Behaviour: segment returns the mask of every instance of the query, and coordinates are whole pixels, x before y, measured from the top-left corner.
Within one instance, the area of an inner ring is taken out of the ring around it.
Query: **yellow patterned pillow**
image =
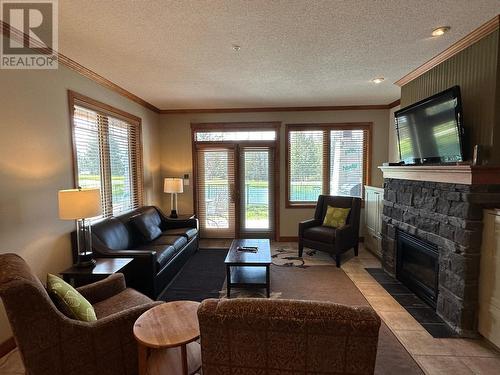
[[[71,317],[78,320],[88,322],[96,321],[97,320],[94,308],[77,290],[57,276],[48,273],[47,280],[47,289],[50,293],[64,309],[64,312],[68,312]]]
[[[350,208],[340,208],[328,206],[326,214],[323,222],[323,226],[338,228],[344,226],[350,211]]]

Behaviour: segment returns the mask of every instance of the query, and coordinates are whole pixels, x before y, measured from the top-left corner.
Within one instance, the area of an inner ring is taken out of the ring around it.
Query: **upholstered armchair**
[[[243,299],[222,300],[209,299],[203,301],[198,310],[201,337],[202,365],[203,375],[236,374],[244,375],[265,374],[374,374],[380,324],[380,319],[371,307],[353,307],[326,302],[301,301],[295,300]]]
[[[304,246],[314,249],[328,252],[335,258],[337,267],[340,267],[340,255],[344,252],[353,249],[356,256],[358,255],[359,234],[361,199],[356,197],[334,196],[320,195],[315,210],[314,218],[299,223],[299,231],[298,256],[302,257]],[[327,211],[328,206],[343,208],[351,208],[345,226],[338,228],[328,227],[322,225]]]
[[[14,254],[2,254],[0,258],[0,296],[4,304],[26,371],[27,375],[136,375],[138,370],[137,344],[133,336],[133,324],[142,313],[159,303],[152,300],[132,289],[126,288],[123,275],[115,274],[101,281],[79,288],[79,292],[93,305],[98,319],[93,322],[84,322],[68,318],[55,306],[39,279],[34,275],[23,259]]]

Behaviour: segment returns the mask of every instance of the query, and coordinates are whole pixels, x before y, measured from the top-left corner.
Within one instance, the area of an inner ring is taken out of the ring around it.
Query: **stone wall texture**
[[[384,208],[382,218],[382,263],[385,270],[392,275],[396,275],[396,238],[398,229],[438,246],[439,260],[439,291],[436,311],[460,336],[476,336],[478,297],[479,263],[481,250],[482,230],[482,208],[499,206],[500,202],[500,185],[468,185],[393,179],[384,179]]]

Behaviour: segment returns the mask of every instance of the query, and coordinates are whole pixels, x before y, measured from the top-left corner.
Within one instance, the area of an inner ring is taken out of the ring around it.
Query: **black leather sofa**
[[[109,218],[92,225],[93,250],[95,257],[121,257],[134,258],[131,264],[125,268],[124,272],[128,285],[154,299],[159,295],[191,256],[198,248],[198,219],[178,220],[170,220],[159,208],[152,206],[145,206],[120,216]]]

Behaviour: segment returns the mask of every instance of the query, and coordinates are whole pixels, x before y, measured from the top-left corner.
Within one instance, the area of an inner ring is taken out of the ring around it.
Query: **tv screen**
[[[449,163],[463,161],[462,146],[462,127],[461,123],[462,113],[459,87],[455,86],[438,94],[395,112],[397,133],[398,135],[400,158],[404,164]]]

